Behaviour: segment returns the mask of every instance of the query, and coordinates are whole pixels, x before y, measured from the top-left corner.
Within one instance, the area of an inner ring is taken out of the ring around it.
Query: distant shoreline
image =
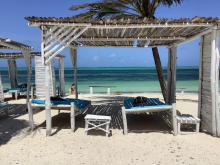
[[[99,69],[157,69],[153,66],[147,67],[143,67],[141,66],[139,67],[78,67],[78,70],[83,70],[90,69],[94,70]],[[199,69],[199,66],[177,66],[177,70],[180,69]],[[19,70],[27,70],[27,68],[26,67],[22,67],[18,66]],[[0,67],[0,70],[8,70],[8,67]],[[70,67],[65,67],[65,70],[71,70],[74,68]],[[163,67],[164,70],[168,69],[166,68],[168,67]],[[35,69],[33,65],[32,71],[33,70]],[[54,69],[58,69],[57,67]]]

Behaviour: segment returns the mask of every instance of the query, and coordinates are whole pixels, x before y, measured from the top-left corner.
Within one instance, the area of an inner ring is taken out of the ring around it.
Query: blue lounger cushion
[[[26,92],[28,90],[25,88],[10,88],[12,89],[8,89],[7,92],[11,93],[20,92]]]
[[[28,84],[25,83],[17,85],[17,87],[4,90],[4,92],[15,93],[16,92],[20,93],[21,92],[27,92],[27,85]]]
[[[62,98],[58,98],[60,99],[52,100],[51,101],[51,106],[59,106],[63,105],[64,106],[71,105],[71,104],[73,101],[76,107],[77,105],[77,108],[81,109],[85,109],[87,107],[91,104],[91,101],[78,99]],[[32,102],[32,104],[43,105],[45,105],[45,100],[33,99]]]
[[[154,108],[156,109],[160,107],[162,108],[163,107],[168,107],[166,106],[170,107],[170,105],[168,105],[160,101],[159,98],[149,98],[145,99],[145,104],[147,105],[143,106],[134,106],[134,102],[135,98],[129,98],[125,100],[124,101],[124,107],[127,109],[141,109],[139,108],[146,109],[147,107],[152,108],[156,107]]]

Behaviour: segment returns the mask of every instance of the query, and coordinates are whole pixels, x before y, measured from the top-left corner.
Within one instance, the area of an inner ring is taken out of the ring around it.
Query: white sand
[[[131,132],[126,136],[122,134],[122,130],[115,128],[112,129],[112,136],[108,138],[98,133],[94,135],[85,136],[84,131],[84,122],[82,117],[77,118],[77,129],[75,133],[72,133],[69,128],[69,113],[64,113],[57,116],[57,111],[52,112],[54,117],[53,122],[53,132],[57,132],[53,136],[49,137],[45,137],[45,131],[44,127],[45,113],[42,111],[34,115],[35,123],[40,127],[30,134],[27,130],[27,115],[21,115],[18,117],[0,120],[0,145],[0,165],[15,164],[41,164],[45,165],[56,164],[89,164],[93,165],[118,164],[154,164],[158,165],[169,164],[190,164],[194,165],[198,164],[203,165],[213,164],[220,165],[220,140],[204,133],[174,136],[162,128],[164,123],[153,119],[149,119],[145,116],[140,117],[136,116],[129,119],[128,127],[135,129],[141,128],[138,133]],[[177,97],[177,108],[183,113],[188,113],[197,116],[197,96],[194,94],[179,94]],[[118,104],[117,100],[111,100],[117,97],[108,97],[100,95],[89,97],[89,95],[81,95],[80,98],[92,98],[93,104],[100,104],[105,102]],[[149,97],[162,97],[157,94],[145,95]],[[130,96],[136,96],[142,94],[126,94]],[[160,125],[162,126],[160,131],[156,131]],[[21,103],[25,100],[20,100],[16,103]],[[116,111],[121,110],[116,108]]]

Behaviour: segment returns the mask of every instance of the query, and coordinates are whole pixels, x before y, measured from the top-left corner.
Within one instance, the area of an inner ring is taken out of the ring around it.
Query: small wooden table
[[[105,132],[107,137],[110,133],[109,126],[110,126],[111,116],[94,115],[89,114],[88,113],[85,117],[85,132],[87,136],[89,130],[96,129],[97,129],[101,130]],[[105,128],[102,127],[105,126]],[[89,127],[90,126],[92,127]]]
[[[200,132],[199,131],[200,125],[200,119],[196,117],[191,116],[193,115],[184,114],[180,116],[177,116],[177,120],[178,134],[182,134],[184,132],[182,131],[181,130],[181,124],[195,124],[196,126],[196,133]]]

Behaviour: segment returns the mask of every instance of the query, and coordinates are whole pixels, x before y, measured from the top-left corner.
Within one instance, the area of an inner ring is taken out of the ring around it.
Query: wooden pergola
[[[20,59],[25,59],[25,55],[21,52],[14,53],[10,53],[0,52],[0,60],[7,60],[8,63],[9,75],[11,86],[11,88],[16,88],[18,84],[17,79],[17,61],[15,60]],[[30,53],[31,57],[32,58],[36,55],[41,53],[39,52],[32,52]]]
[[[0,39],[0,50],[8,52],[9,51],[19,51],[19,53],[1,53],[1,58],[5,58],[9,59],[9,62],[8,62],[10,70],[10,77],[11,75],[14,82],[13,85],[16,85],[16,81],[15,82],[14,80],[16,80],[16,65],[15,59],[20,58],[22,58],[21,57],[25,59],[27,65],[28,75],[27,95],[27,104],[29,101],[30,97],[29,92],[30,94],[31,83],[31,79],[32,69],[31,62],[32,54],[31,56],[32,47],[29,46],[19,42],[6,38],[7,39],[1,38]],[[29,121],[34,121],[33,120],[33,112],[31,111],[29,111]],[[2,91],[2,96],[3,94],[3,89]],[[33,127],[33,125],[29,125],[32,127]],[[1,84],[1,88],[2,90],[2,86]],[[14,70],[14,71],[11,70],[15,69]],[[33,122],[29,122],[31,123]]]
[[[68,47],[73,51],[74,63],[77,63],[77,48],[82,47],[122,47],[129,48],[136,47],[140,48],[153,47],[164,47],[169,49],[168,59],[168,80],[167,84],[168,98],[168,103],[175,103],[176,87],[176,69],[177,47],[201,37],[200,69],[199,102],[199,113],[201,120],[201,129],[214,135],[220,137],[220,118],[218,100],[219,91],[218,87],[219,77],[219,57],[218,42],[220,21],[218,19],[206,18],[183,19],[175,20],[166,20],[168,19],[159,20],[139,19],[112,19],[96,21],[78,19],[73,17],[61,18],[27,17],[29,26],[40,27],[42,34],[42,61],[45,66],[45,70],[48,75],[51,71],[49,66],[52,59],[65,48]],[[46,77],[45,86],[48,90],[45,96],[46,102],[46,113],[47,135],[51,135],[51,117],[50,106],[49,81]],[[77,72],[75,67],[75,78]],[[173,120],[176,120],[175,116],[173,116]]]

